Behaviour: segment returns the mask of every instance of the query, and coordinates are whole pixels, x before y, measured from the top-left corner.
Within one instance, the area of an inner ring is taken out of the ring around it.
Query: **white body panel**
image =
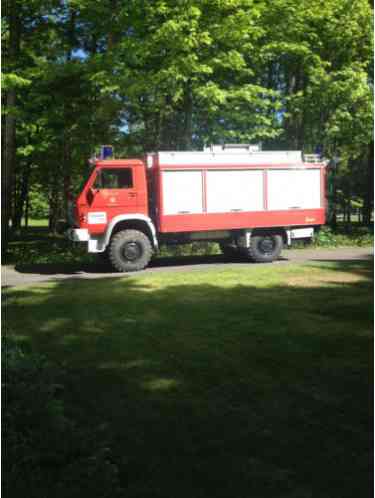
[[[300,166],[303,164],[301,151],[263,151],[265,152],[250,151],[246,152],[233,150],[229,152],[188,152],[181,151],[173,152],[160,152],[156,154],[150,154],[147,158],[148,167],[151,167],[156,156],[158,157],[159,164],[174,166],[224,165],[228,165],[232,166],[265,164],[266,165],[283,164]]]
[[[94,225],[95,224],[106,224],[107,222],[107,213],[105,212],[89,212],[88,217],[88,224]]]
[[[292,239],[305,238],[312,238],[314,233],[314,228],[310,227],[308,228],[302,228],[291,230],[291,237]]]
[[[321,207],[320,169],[281,169],[279,170],[268,170],[268,210],[312,209]]]
[[[206,152],[232,152],[230,151],[237,152],[241,152],[239,151],[248,152],[260,152],[262,147],[258,144],[234,144],[216,145],[212,144],[212,145],[204,147],[203,151]]]
[[[163,171],[163,198],[164,214],[166,215],[194,213],[203,213],[203,192],[202,171],[182,171]]]
[[[123,221],[129,221],[133,220],[142,221],[146,223],[151,232],[152,236],[152,240],[155,248],[157,248],[158,244],[156,230],[155,226],[152,220],[148,217],[143,214],[139,213],[140,214],[136,213],[132,214],[124,215],[119,215],[113,218],[108,226],[106,231],[104,235],[102,245],[100,246],[100,250],[104,250],[108,244],[110,240],[113,231],[117,224]]]
[[[88,230],[88,229],[71,228],[67,230],[67,236],[69,240],[76,242],[85,242],[89,241],[90,237]]]
[[[241,211],[259,211],[263,210],[263,172],[260,170],[209,170],[207,173],[207,212],[212,213]]]

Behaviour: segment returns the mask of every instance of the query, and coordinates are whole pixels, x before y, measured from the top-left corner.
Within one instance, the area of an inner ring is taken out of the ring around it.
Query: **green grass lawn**
[[[263,265],[211,271],[167,273],[93,281],[73,280],[5,290],[7,332],[24,350],[44,355],[54,366],[66,417],[102,442],[109,456],[105,463],[115,468],[118,495],[130,498],[272,498],[348,498],[369,496],[370,450],[370,400],[372,369],[372,269],[369,261],[282,266]],[[89,479],[79,469],[81,454],[67,453],[66,461],[45,461],[45,481],[27,487],[27,497],[50,496],[88,497],[117,496],[110,483],[102,493],[103,470],[99,468]],[[69,495],[57,492],[59,484],[72,471]],[[66,454],[64,438],[54,441],[56,453]],[[43,437],[48,437],[48,428],[41,426]]]
[[[48,219],[29,219],[28,224],[29,227],[48,227]],[[23,219],[22,221],[23,225],[25,222]]]

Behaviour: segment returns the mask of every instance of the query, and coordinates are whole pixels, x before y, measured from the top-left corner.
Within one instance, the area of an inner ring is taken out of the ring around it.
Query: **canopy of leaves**
[[[16,178],[30,173],[30,185],[37,182],[48,195],[62,198],[63,185],[77,184],[86,170],[87,159],[101,143],[113,143],[118,156],[140,154],[148,150],[201,148],[203,144],[218,142],[263,142],[265,148],[298,148],[312,153],[318,146],[328,157],[339,156],[342,162],[340,175],[351,178],[351,187],[360,195],[365,183],[354,179],[366,169],[373,135],[373,38],[372,9],[367,0],[158,0],[151,1],[86,0],[15,0],[16,9],[6,8],[3,21],[4,65],[2,79],[4,97],[11,91],[16,93],[15,105],[5,99],[3,118],[14,116],[16,129]]]

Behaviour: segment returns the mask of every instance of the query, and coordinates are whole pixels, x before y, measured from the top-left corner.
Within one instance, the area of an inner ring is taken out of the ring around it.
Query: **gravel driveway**
[[[114,273],[105,265],[99,264],[35,264],[11,266],[2,266],[1,273],[1,285],[9,287],[30,285],[42,282],[72,278],[83,279],[93,279],[124,276],[124,274]],[[135,276],[157,272],[196,271],[203,269],[219,269],[244,266],[249,267],[250,263],[242,261],[231,261],[220,255],[212,256],[186,256],[162,258],[156,258],[147,269],[130,275]],[[373,247],[361,248],[348,247],[337,249],[287,249],[283,251],[282,256],[278,261],[273,263],[279,265],[312,261],[350,261],[368,259],[372,259],[374,254]]]

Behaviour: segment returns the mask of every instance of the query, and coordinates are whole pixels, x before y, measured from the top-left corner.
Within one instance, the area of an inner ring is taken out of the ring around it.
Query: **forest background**
[[[2,75],[2,235],[6,245],[9,229],[17,230],[31,218],[48,218],[49,228],[55,230],[58,219],[64,217],[68,191],[77,192],[89,169],[88,160],[101,144],[113,144],[117,157],[141,156],[145,151],[166,150],[198,150],[210,143],[261,143],[264,149],[300,149],[307,153],[320,153],[331,161],[331,223],[335,225],[338,212],[349,222],[354,211],[360,224],[370,225],[373,206],[373,80],[373,8],[367,0],[103,0],[14,0],[6,2],[2,19],[3,70]]]

